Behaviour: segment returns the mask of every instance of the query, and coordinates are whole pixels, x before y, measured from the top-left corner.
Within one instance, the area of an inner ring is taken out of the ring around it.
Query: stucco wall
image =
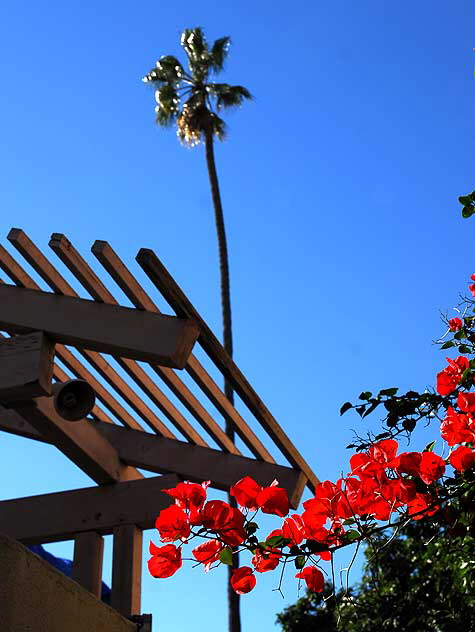
[[[63,575],[46,562],[32,553],[18,542],[0,534],[0,632],[136,632],[136,626],[124,618],[69,578]]]

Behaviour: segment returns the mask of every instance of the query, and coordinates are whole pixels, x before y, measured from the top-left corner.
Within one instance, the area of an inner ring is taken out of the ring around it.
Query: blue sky
[[[321,479],[337,477],[346,467],[352,430],[365,428],[355,417],[337,415],[340,405],[363,390],[394,386],[424,389],[445,361],[431,342],[442,332],[438,310],[451,310],[475,266],[473,251],[474,222],[461,220],[457,196],[473,190],[474,6],[469,1],[331,2],[238,2],[165,3],[118,1],[53,2],[27,2],[4,5],[0,22],[2,130],[0,150],[0,219],[2,236],[13,226],[21,227],[45,249],[51,232],[64,232],[84,254],[95,239],[107,239],[130,265],[140,247],[153,247],[216,333],[220,331],[217,252],[203,148],[184,149],[173,132],[155,129],[153,93],[139,80],[163,53],[181,55],[179,36],[184,27],[203,26],[210,40],[229,34],[234,39],[223,81],[246,84],[256,99],[228,116],[229,139],[215,148],[230,246],[236,361]],[[153,581],[144,574],[143,611],[152,613],[161,631],[216,631],[225,629],[225,590],[220,572],[205,576],[197,570],[183,570],[169,581]],[[2,436],[3,499],[90,485],[89,480],[52,449],[12,437]],[[294,580],[284,583],[285,600],[272,590],[276,578],[261,577],[256,590],[243,600],[244,631],[272,629],[276,611],[297,598]],[[414,439],[417,446],[437,431],[427,429]],[[50,548],[65,555],[72,552],[71,543]]]

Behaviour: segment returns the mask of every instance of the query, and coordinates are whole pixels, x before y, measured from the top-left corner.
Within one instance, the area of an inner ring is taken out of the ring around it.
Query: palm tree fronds
[[[227,126],[225,122],[218,116],[214,113],[211,113],[211,116],[210,116],[213,133],[217,138],[221,141],[225,140],[227,133]]]
[[[176,90],[171,84],[166,84],[159,87],[155,92],[155,97],[157,104],[155,109],[156,115],[156,123],[163,126],[171,125],[177,116],[179,111],[179,98]]]
[[[223,68],[225,59],[226,59],[231,41],[230,37],[224,37],[216,40],[215,41],[211,50],[210,55],[210,66],[212,70],[216,73],[220,72]]]
[[[163,56],[160,60],[156,62],[156,68],[153,68],[143,79],[144,82],[167,83],[179,84],[184,74],[183,67],[176,57],[170,55],[168,56]]]
[[[210,68],[209,59],[210,55],[207,41],[201,27],[196,27],[192,29],[185,29],[182,34],[181,39],[181,44],[187,54],[189,65],[189,69],[193,78],[199,81],[206,80]]]
[[[214,83],[207,86],[209,93],[213,95],[216,99],[216,106],[218,111],[222,108],[226,108],[239,106],[243,103],[244,99],[252,99],[252,95],[247,89],[240,85],[232,86],[225,84],[218,84]]]

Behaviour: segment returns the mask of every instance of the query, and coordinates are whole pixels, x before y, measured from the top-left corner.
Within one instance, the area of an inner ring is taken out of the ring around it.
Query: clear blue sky
[[[140,247],[153,247],[214,329],[220,332],[217,252],[203,148],[181,148],[173,131],[155,129],[153,93],[139,80],[162,54],[181,54],[178,37],[184,27],[203,26],[210,40],[230,34],[233,41],[224,81],[246,84],[256,99],[228,117],[230,139],[216,148],[230,246],[236,361],[321,478],[335,478],[346,468],[351,429],[364,427],[355,417],[338,415],[340,404],[364,390],[396,385],[424,389],[445,361],[431,343],[441,332],[438,309],[451,309],[475,268],[474,221],[462,221],[456,197],[473,189],[474,37],[475,8],[472,2],[431,0],[387,2],[373,0],[321,2],[179,2],[81,1],[40,3],[29,1],[4,5],[0,24],[2,131],[0,150],[0,215],[2,236],[18,225],[45,248],[51,232],[63,232],[85,253],[96,238],[108,240],[129,264]],[[181,572],[169,581],[153,581],[144,574],[143,611],[154,613],[157,628],[163,632],[217,632],[225,629],[225,590],[220,572],[205,576],[197,569]],[[0,463],[3,499],[90,485],[89,480],[52,449],[4,435]],[[243,599],[244,631],[273,630],[275,613],[297,597],[294,580],[285,583],[285,601],[274,592],[275,577],[261,577],[256,590]],[[70,555],[72,545],[51,546],[52,551]],[[432,434],[428,429],[416,441],[422,442]]]

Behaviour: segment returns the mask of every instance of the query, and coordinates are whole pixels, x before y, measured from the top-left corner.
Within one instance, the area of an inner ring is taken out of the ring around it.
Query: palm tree
[[[165,127],[176,124],[178,137],[185,145],[194,146],[204,140],[207,165],[214,209],[219,255],[223,335],[223,346],[232,358],[233,352],[229,267],[227,242],[222,205],[214,153],[214,137],[224,141],[226,133],[226,124],[218,114],[223,108],[240,106],[245,99],[251,99],[251,93],[242,86],[213,82],[214,76],[223,70],[230,43],[230,37],[218,38],[210,48],[201,28],[184,29],[180,42],[186,53],[188,64],[187,71],[175,56],[168,55],[162,57],[142,80],[155,86],[156,111],[156,123]],[[229,632],[241,632],[239,597],[228,584]],[[234,405],[234,395],[231,383],[225,377],[224,392],[229,401]],[[234,430],[230,421],[226,420],[226,434],[234,441]],[[233,558],[233,566],[229,566],[229,577],[239,562],[236,554]],[[234,499],[230,496],[230,502],[234,503]]]

